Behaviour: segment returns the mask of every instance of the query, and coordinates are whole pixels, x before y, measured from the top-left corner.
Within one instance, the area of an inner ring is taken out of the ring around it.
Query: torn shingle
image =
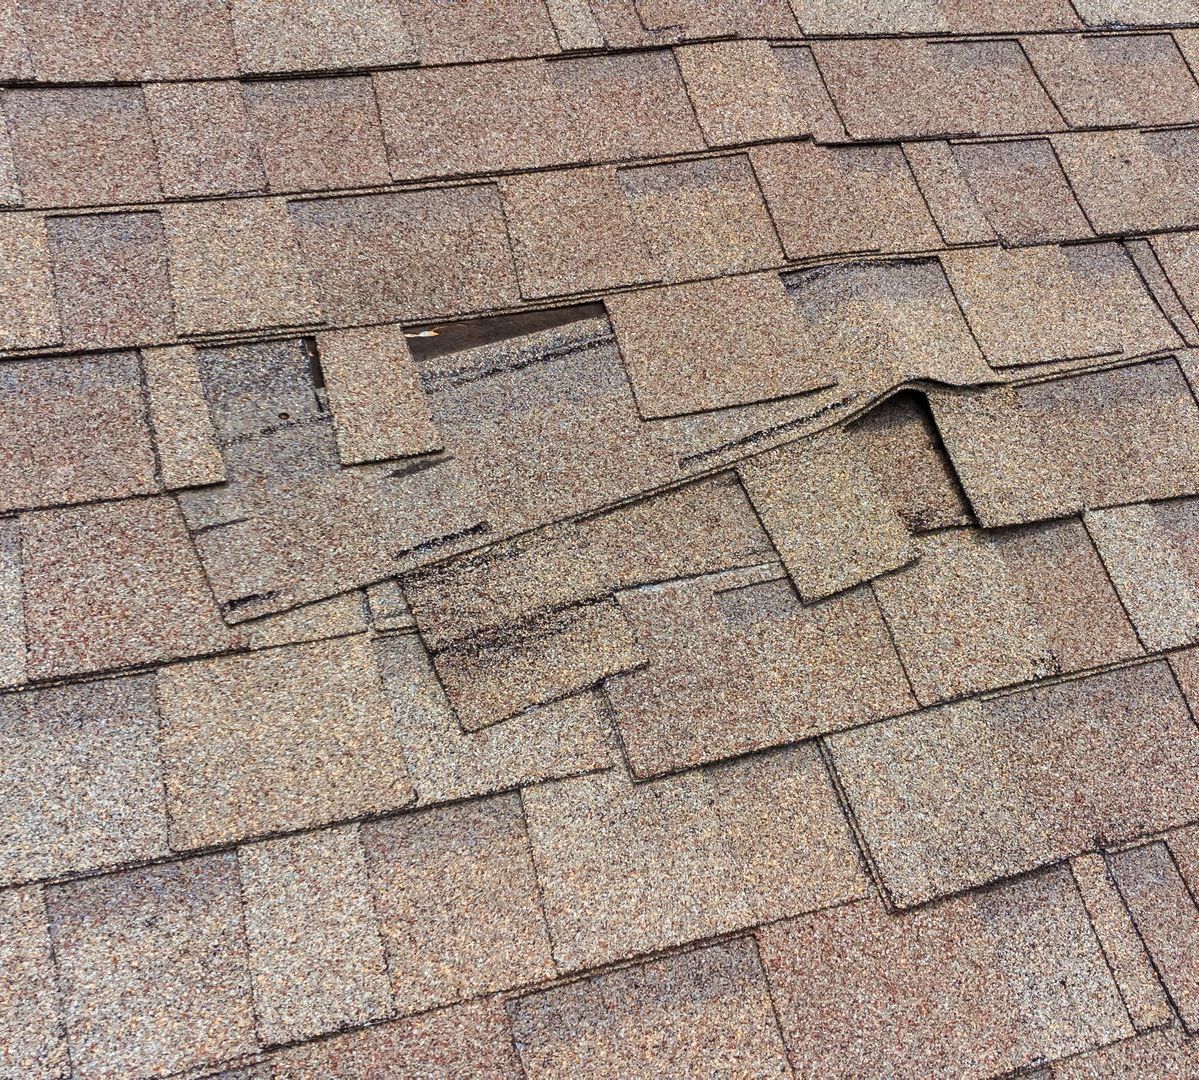
[[[142,367],[148,398],[149,419],[153,429],[155,446],[164,485],[168,490],[217,483],[226,479],[223,462],[203,392],[194,349],[188,345],[142,350]]]
[[[400,0],[392,7],[402,14],[422,65],[448,64],[482,60],[495,60],[557,53],[558,44],[544,0],[470,0],[466,3],[430,3],[425,0]]]
[[[0,349],[15,349],[52,345],[62,341],[45,219],[39,215],[11,213],[0,216]]]
[[[456,315],[514,303],[518,300],[515,277],[496,186],[486,185],[295,202],[288,204],[305,260],[318,286],[324,318],[336,324],[392,319]]]
[[[24,1080],[64,1080],[72,1073],[61,1020],[61,1004],[47,926],[46,912],[41,889],[37,887],[0,891],[0,1067],[7,1075]]]
[[[913,913],[889,915],[874,899],[769,927],[758,932],[763,962],[796,1072],[802,1075],[844,1074],[912,1078],[947,1074],[977,1080],[1095,1047],[1132,1034],[1126,1013],[1067,869],[1056,869]]]
[[[141,89],[136,87],[81,88],[5,90],[4,105],[22,194],[27,205],[64,207],[153,201],[161,197],[155,149]]]
[[[643,284],[657,280],[659,275],[619,185],[615,169],[591,168],[501,178],[500,188],[522,295],[530,299],[567,294],[598,291],[625,285]]]
[[[417,1011],[487,992],[533,982],[554,974],[550,943],[542,911],[519,796],[505,795],[411,814],[363,826],[362,832],[397,1008],[402,1012]]]
[[[925,250],[941,246],[939,235],[900,147],[886,146],[826,148],[803,142],[753,149],[750,155],[789,259],[800,259],[836,254]]]
[[[187,83],[152,83],[142,87],[157,147],[158,170],[164,193],[170,197],[191,197],[261,191],[266,186],[258,148],[251,134],[242,88],[238,82],[218,81]]]
[[[170,499],[156,498],[25,513],[21,518],[25,615],[30,654],[29,672],[32,677],[43,678],[138,665],[225,649],[230,645],[230,633],[221,620],[175,504]]]
[[[152,212],[51,217],[46,223],[64,342],[73,347],[127,347],[134,344],[163,342],[175,337],[166,245],[159,213]]]
[[[508,1010],[525,1075],[532,1080],[550,1080],[561,1076],[643,1078],[701,1075],[783,1077],[791,1075],[758,956],[751,941],[740,939],[602,974],[595,978],[552,988],[510,1002]]]
[[[372,83],[368,76],[248,82],[241,88],[271,191],[314,191],[385,184],[391,180]]]
[[[96,356],[14,362],[0,368],[0,511],[145,494],[157,490],[154,455],[142,392],[142,370],[135,353],[115,353]]]
[[[61,686],[0,697],[0,789],[4,790],[6,827],[0,831],[0,882],[5,885],[166,856],[166,824],[157,747],[158,720],[152,677],[140,677]]]
[[[177,325],[181,333],[192,335],[311,323],[320,318],[316,302],[283,202],[264,199],[243,199],[164,207],[163,212]]]
[[[542,60],[482,65],[379,72],[373,76],[392,174],[398,179],[532,169],[587,160],[575,128],[573,117],[560,98],[551,76],[552,67]]]
[[[1199,764],[1199,742],[1194,723],[1166,666],[1159,661],[995,698],[948,705],[827,738],[842,787],[881,878],[896,904],[908,906],[1022,872],[1100,846],[1120,843],[1194,819],[1199,808],[1199,788],[1184,781]]]
[[[946,243],[951,245],[994,242],[996,235],[970,184],[952,145],[943,140],[903,143],[903,151],[923,196]]]
[[[369,887],[366,862],[355,825],[241,846],[237,854],[246,913],[246,927],[259,1033],[265,1043],[290,1042],[352,1025],[356,1026],[386,1017],[392,1010],[386,963]]]
[[[159,672],[158,692],[162,718],[162,743],[172,847],[185,849],[399,809],[411,800],[412,790],[368,641],[360,637],[305,644],[170,667]]]

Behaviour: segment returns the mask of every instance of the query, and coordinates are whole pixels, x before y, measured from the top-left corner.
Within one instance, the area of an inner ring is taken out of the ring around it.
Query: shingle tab
[[[0,216],[0,349],[28,348],[58,344],[62,339],[45,219],[39,215],[10,213]]]
[[[22,581],[20,524],[18,518],[8,518],[0,522],[0,687],[16,686],[25,682],[27,653]]]
[[[204,396],[194,349],[188,345],[142,350],[142,369],[146,386],[149,417],[154,433],[155,446],[164,485],[168,490],[221,482],[226,479],[224,465]]]
[[[635,0],[635,6],[642,23],[651,31],[667,29],[676,31],[682,38],[697,38],[735,35],[751,38],[796,36],[798,28],[790,6],[785,0]]]
[[[425,0],[400,0],[394,7],[403,15],[422,65],[445,64],[557,53],[558,44],[544,0],[476,0],[457,4],[430,3]]]
[[[951,144],[943,140],[903,143],[904,154],[938,228],[947,244],[990,243],[997,238]]]

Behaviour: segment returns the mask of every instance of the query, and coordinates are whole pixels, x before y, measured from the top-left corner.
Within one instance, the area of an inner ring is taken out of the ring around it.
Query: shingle
[[[982,393],[936,394],[932,399],[934,414],[957,473],[980,521],[989,527],[1041,519],[1137,500],[1170,498],[1199,491],[1199,412],[1176,362],[1170,358]]]
[[[784,0],[674,0],[635,0],[636,11],[648,31],[675,30],[682,38],[698,38],[734,35],[750,38],[795,37],[798,29],[789,4]]]
[[[953,153],[991,226],[1005,245],[1042,244],[1071,239],[1089,238],[1093,233],[1072,192],[1048,140],[1030,140],[959,144],[953,147]]]
[[[515,628],[493,640],[469,641],[437,653],[434,658],[437,673],[464,729],[473,732],[536,706],[568,696],[643,662],[627,618],[611,600],[560,611]]]
[[[141,387],[142,369],[134,353],[114,353],[97,356],[7,363],[0,368],[0,511],[128,496],[156,490],[154,455]]]
[[[610,728],[596,693],[586,693],[529,711],[498,726],[477,732],[464,732],[449,705],[419,637],[413,633],[377,640],[376,647],[385,693],[392,707],[419,805],[426,805],[495,792],[539,781],[560,778],[603,768],[611,765]]]
[[[1071,126],[1083,128],[1132,125],[1150,126],[1192,123],[1199,119],[1199,88],[1170,34],[1122,34],[1109,36],[1073,35],[1040,35],[1023,39],[1022,45],[1051,96]]]
[[[23,204],[11,141],[9,137],[6,118],[0,112],[0,207],[19,207]]]
[[[610,972],[522,997],[508,1004],[515,1039],[525,1074],[533,1080],[571,1076],[583,1078],[655,1078],[663,1076],[724,1076],[787,1077],[791,1075],[757,952],[751,940],[740,939]]]
[[[30,887],[0,891],[0,1069],[7,1076],[24,1080],[64,1080],[72,1073],[60,1016],[61,1010],[41,888]]]
[[[607,297],[606,306],[643,417],[656,418],[710,410],[806,392],[835,384],[838,372],[815,351],[777,274],[763,274],[651,289]]]
[[[154,201],[161,196],[154,143],[141,89],[133,87],[7,90],[4,94],[4,105],[22,193],[27,206],[75,206]]]
[[[417,1011],[490,991],[537,981],[555,973],[546,924],[539,904],[538,891],[519,795],[508,795],[423,811],[364,826],[362,832],[397,1008],[402,1012]]]
[[[565,969],[597,964],[863,896],[867,885],[842,814],[814,747],[807,746],[636,785],[616,770],[528,788],[522,793],[557,961]]]
[[[427,453],[441,449],[442,441],[433,418],[405,337],[397,326],[326,332],[316,335],[325,385],[336,427],[340,461],[346,465]]]
[[[1199,12],[1192,0],[1077,0],[1077,7],[1087,26],[1168,25],[1174,23],[1192,23],[1199,20]]]
[[[562,50],[567,51],[602,49],[605,44],[605,37],[599,21],[588,0],[546,0],[546,6]]]
[[[94,82],[213,78],[237,74],[226,0],[134,0],[118,5],[97,5],[86,0],[21,0],[21,8],[39,80],[59,82],[90,81]]]
[[[226,853],[52,887],[47,890],[50,924],[64,1001],[72,1062],[77,1076],[108,1078],[165,1073],[218,1062],[256,1049],[249,979],[235,856]]]
[[[0,832],[0,883],[6,885],[166,855],[166,823],[156,740],[158,723],[152,679],[145,676],[28,691],[0,698],[0,790],[4,792],[5,826]]]
[[[1103,845],[1116,844],[1193,819],[1199,809],[1199,789],[1186,781],[1199,763],[1199,736],[1167,667],[1160,662],[1120,669],[997,698],[945,706],[829,737],[828,742],[843,790],[883,882],[896,903],[905,907],[1028,870]]]
[[[669,282],[750,271],[780,264],[784,256],[747,156],[737,156],[687,161],[619,170],[616,176],[657,269]]]
[[[154,432],[155,446],[164,485],[168,490],[222,482],[225,478],[225,469],[203,392],[194,349],[188,345],[142,350],[142,371],[145,379],[149,416]]]
[[[1194,1076],[1199,1068],[1199,1043],[1177,1027],[1169,1027],[1116,1043],[1092,1053],[1054,1063],[1054,1080],[1116,1080],[1127,1077]]]
[[[229,645],[229,633],[221,620],[175,504],[170,499],[149,499],[26,513],[21,519],[24,555],[23,576],[30,677],[44,678],[151,663],[177,657],[222,650]]]
[[[474,186],[290,203],[289,208],[306,261],[317,283],[326,320],[339,323],[460,314],[513,303],[519,298],[497,190],[493,185]]]
[[[753,149],[750,155],[789,259],[844,253],[911,251],[940,247],[940,238],[900,147],[888,146],[823,148],[806,141]]]
[[[307,71],[382,66],[414,62],[417,58],[404,13],[398,5],[384,0],[362,0],[350,6],[341,0],[302,0],[281,4],[273,0],[230,0],[232,24],[242,73]]]
[[[702,149],[705,144],[675,61],[668,51],[566,59],[549,64],[550,76],[569,114],[573,116],[585,147],[594,160],[615,160],[656,156]]]
[[[1199,315],[1199,234],[1187,232],[1163,234],[1152,237],[1149,241],[1155,254],[1180,300],[1193,315]]]
[[[343,1074],[411,1080],[522,1080],[502,1005],[495,999],[483,999],[390,1023],[378,1025],[330,1039],[300,1044],[272,1056],[273,1080],[311,1080]]]
[[[1082,25],[1070,0],[1009,0],[1001,5],[996,5],[987,0],[940,0],[940,4],[953,31],[960,33],[996,33],[1016,31],[1040,31],[1076,29]]]
[[[16,349],[56,344],[62,340],[55,295],[50,252],[45,221],[40,215],[11,213],[0,216],[0,349]]]
[[[1059,129],[1063,122],[1039,83],[1017,41],[876,40],[814,44],[813,52],[851,136],[864,139],[910,138],[957,134],[993,135],[1033,133]]]
[[[852,35],[903,34],[949,30],[939,0],[868,0],[864,3],[851,3],[846,0],[791,0],[802,31],[806,34],[840,36]]]
[[[1173,1017],[1173,1012],[1134,924],[1101,854],[1089,853],[1071,860],[1071,871],[1135,1028],[1144,1031],[1169,1023]]]
[[[805,46],[786,45],[774,47],[774,58],[785,74],[792,89],[798,96],[798,104],[801,126],[822,142],[836,142],[848,139],[848,135],[811,49]]]
[[[543,0],[480,0],[459,4],[428,3],[424,0],[401,0],[397,6],[403,15],[422,65],[443,64],[557,53],[558,43]]]
[[[1158,842],[1108,855],[1108,865],[1157,970],[1186,1030],[1193,1035],[1199,1026],[1199,909],[1166,845]]]
[[[1199,520],[1199,501],[1193,499],[1131,506],[1088,513],[1085,522],[1145,646],[1154,651],[1199,641],[1199,565],[1194,540]]]
[[[737,469],[755,509],[805,603],[847,589],[908,563],[915,555],[909,533],[849,435],[837,432],[797,442],[746,460]]]
[[[369,887],[366,863],[356,825],[242,846],[238,856],[259,1034],[265,1043],[288,1042],[384,1018],[392,1011],[384,952]]]
[[[1124,241],[1124,246],[1151,294],[1176,332],[1189,346],[1199,343],[1199,327],[1190,315],[1179,294],[1167,275],[1150,239],[1131,239]],[[1179,357],[1185,373],[1189,361],[1184,357]],[[1183,265],[1190,260],[1184,254]],[[1182,276],[1185,282],[1185,268]]]
[[[765,41],[724,41],[683,47],[675,50],[676,59],[705,139],[711,147],[788,138],[813,132],[815,117],[799,85],[779,61],[780,52]]]
[[[1127,254],[1115,244],[1035,248],[1016,251],[985,249],[944,252],[941,262],[988,361],[997,368],[1103,355],[1139,355],[1179,346],[1180,340],[1153,300]]]
[[[605,688],[626,757],[639,779],[792,741],[908,710],[915,704],[876,602],[867,590],[852,592],[812,607],[802,605],[777,566],[683,580],[618,594],[620,603],[634,627],[649,666],[608,681]]]
[[[372,83],[367,75],[335,78],[260,81],[247,83],[241,88],[272,191],[309,191],[386,184],[391,180]]]
[[[163,212],[177,323],[181,334],[202,334],[311,323],[320,318],[315,298],[283,201],[266,199],[236,199],[164,207]]]
[[[403,761],[402,748],[383,695],[369,642],[357,636],[169,667],[159,673],[158,693],[162,717],[162,746],[172,847],[186,849],[398,809],[410,801],[412,790]]]
[[[53,217],[46,221],[63,338],[68,345],[87,347],[125,347],[140,343],[156,343],[174,338],[174,329],[166,246],[159,214],[152,212]]]
[[[19,518],[8,518],[0,521],[0,688],[24,684],[26,677],[26,642],[21,565],[21,542]]]
[[[983,210],[951,145],[945,141],[906,142],[903,146],[905,156],[939,230],[947,244],[991,243],[997,238]]]
[[[591,292],[624,285],[643,284],[657,280],[659,275],[620,188],[615,170],[606,167],[531,174],[501,179],[500,188],[522,295],[530,299],[567,294]]]
[[[1193,711],[1199,711],[1199,650],[1190,649],[1172,655],[1169,659],[1173,670],[1183,692]],[[1184,874],[1191,885],[1199,892],[1199,834],[1192,828],[1188,833],[1189,847],[1197,853],[1188,859],[1178,852],[1177,844],[1172,840],[1172,845],[1181,863]]]
[[[333,596],[240,624],[238,631],[250,649],[260,649],[364,633],[369,629],[363,594],[358,590]]]
[[[0,77],[7,81],[25,81],[34,79],[33,66],[22,14],[16,3],[9,2],[0,11]]]
[[[991,381],[994,377],[979,351],[943,271],[936,258],[889,261],[861,260],[803,269],[784,276],[784,284],[803,321],[803,332],[812,344],[818,361],[833,371],[852,389],[869,395],[888,392],[901,382],[921,378],[953,384]]]
[[[192,197],[264,190],[265,182],[257,145],[251,135],[242,86],[235,80],[187,83],[151,83],[142,87],[157,146],[158,170],[164,193],[169,197]]]
[[[551,65],[538,60],[504,63],[382,72],[373,75],[392,174],[398,179],[530,169],[587,160],[573,122],[551,78]]]
[[[1057,869],[984,892],[974,893],[922,911],[896,916],[871,900],[769,927],[758,932],[764,966],[797,1075],[889,1076],[902,1080],[948,1074],[977,1080],[1094,1047],[1132,1033],[1124,1009],[1067,870]]]

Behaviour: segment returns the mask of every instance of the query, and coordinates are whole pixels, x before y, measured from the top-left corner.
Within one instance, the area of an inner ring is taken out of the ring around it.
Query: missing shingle
[[[413,556],[426,554],[431,551],[451,545],[457,541],[476,536],[487,535],[492,531],[489,522],[481,521],[464,529],[427,540],[410,548],[399,550],[393,554],[393,558],[399,561]]]
[[[555,328],[585,319],[603,318],[605,314],[602,303],[590,303],[538,311],[522,312],[506,315],[429,326],[405,331],[413,357],[419,362],[450,354],[495,344],[511,338],[524,336]]]

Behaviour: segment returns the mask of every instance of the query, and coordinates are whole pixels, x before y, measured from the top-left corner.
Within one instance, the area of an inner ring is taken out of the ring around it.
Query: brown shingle
[[[908,142],[903,145],[904,154],[946,244],[990,243],[996,236],[951,145],[943,141]]]
[[[516,302],[516,283],[497,190],[494,185],[475,186],[289,203],[305,259],[317,282],[325,318],[335,323],[460,314]]]
[[[764,965],[797,1075],[889,1076],[906,1080],[939,1075],[979,1079],[1094,1047],[1133,1033],[1068,871],[1057,869],[982,893],[975,893],[925,910],[896,917],[871,900],[770,927],[758,932]]]
[[[385,0],[360,0],[350,6],[341,0],[291,0],[286,4],[273,0],[230,0],[232,24],[242,73],[330,70],[411,63],[417,59],[404,14],[398,5]]]
[[[228,853],[51,887],[47,892],[51,931],[65,1008],[72,1063],[79,1077],[111,1077],[160,1074],[217,1062],[256,1049],[235,857]]]
[[[0,76],[6,81],[27,81],[34,78],[33,66],[22,14],[16,3],[8,3],[0,12]]]
[[[778,265],[784,258],[747,156],[739,155],[618,170],[617,178],[657,268],[670,281],[729,274]]]
[[[155,446],[164,485],[168,490],[222,482],[226,478],[224,465],[204,396],[194,349],[188,345],[142,350],[142,367],[148,399],[149,418],[154,432]]]
[[[390,179],[382,132],[371,80],[368,76],[247,82],[242,91],[272,191],[307,191],[386,184]]]
[[[526,1076],[534,1080],[551,1080],[568,1075],[581,1078],[656,1078],[664,1076],[720,1076],[787,1077],[791,1075],[758,956],[752,941],[739,939],[604,974],[589,980],[558,986],[509,1003],[514,1038]]]
[[[1134,125],[1150,126],[1193,123],[1199,119],[1199,87],[1170,34],[1141,35],[1121,34],[1109,36],[1073,35],[1049,35],[1024,38],[1022,44],[1044,85],[1071,126],[1083,128]]]
[[[583,143],[593,160],[616,160],[655,156],[702,149],[705,143],[674,59],[669,51],[591,57],[553,61],[549,66],[550,75],[570,115],[574,117]]]
[[[608,961],[862,896],[867,885],[847,828],[816,750],[810,745],[635,785],[617,770],[538,786],[523,792],[530,836],[558,961],[566,970]]]
[[[425,0],[400,0],[395,6],[402,13],[422,65],[444,64],[557,53],[558,43],[543,0],[473,0],[457,4],[430,3]]]
[[[936,394],[932,399],[934,415],[955,467],[980,521],[988,527],[1036,520],[1136,500],[1167,498],[1199,492],[1199,412],[1175,360],[1167,359],[1012,388],[1000,387],[984,393]]]
[[[1104,844],[1115,844],[1192,820],[1199,809],[1199,787],[1186,781],[1199,765],[1199,735],[1166,665],[1160,661],[987,700],[949,705],[832,736],[828,740],[842,787],[884,884],[895,902],[904,907],[1032,869]]]
[[[854,138],[878,139],[959,134],[994,135],[1042,132],[1062,128],[1062,120],[1038,82],[1017,41],[973,41],[876,40],[814,44],[813,51],[842,117]]]
[[[387,144],[391,170],[396,179],[530,169],[587,160],[572,119],[551,79],[551,66],[539,60],[505,63],[383,72],[373,76]]]
[[[673,416],[796,394],[836,384],[837,371],[821,363],[777,274],[763,274],[659,288],[607,297],[606,305],[642,415],[648,418]]]
[[[180,333],[193,335],[312,323],[320,318],[315,298],[284,203],[273,199],[239,199],[163,207],[163,212],[177,325]]]
[[[290,1042],[347,1026],[356,1026],[386,1017],[392,1008],[383,946],[371,897],[365,860],[356,825],[242,846],[238,856],[259,1034],[266,1043]]]
[[[660,277],[620,189],[614,168],[591,168],[508,177],[499,182],[522,294],[526,299],[596,291],[623,285],[645,284]]]
[[[152,677],[142,677],[78,684],[0,697],[0,788],[5,794],[5,826],[0,832],[0,882],[6,885],[166,855],[166,825],[157,748],[158,719]]]
[[[24,1080],[63,1080],[72,1073],[60,1015],[61,1006],[46,920],[46,913],[41,888],[31,887],[0,892],[0,1067],[7,1075]]]
[[[636,13],[649,31],[672,30],[684,38],[718,37],[732,35],[755,38],[796,36],[797,26],[789,4],[784,0],[635,0]]]
[[[27,206],[75,206],[152,201],[161,196],[155,150],[142,91],[136,87],[7,90],[4,94],[4,105],[22,193]]]
[[[40,215],[11,213],[0,216],[0,348],[13,349],[56,344],[62,340],[57,308],[45,220]]]
[[[433,420],[405,337],[397,325],[321,333],[316,336],[322,371],[336,430],[340,461],[346,465],[428,453],[442,448],[442,438]]]
[[[0,377],[0,511],[143,494],[157,490],[154,455],[142,392],[142,370],[135,353],[115,353],[93,357],[72,357],[62,360],[33,360],[3,365]]]
[[[160,216],[154,212],[133,213],[54,217],[47,219],[46,224],[64,340],[68,345],[86,347],[122,347],[142,343],[155,343],[175,337],[166,246]]]
[[[398,809],[411,800],[412,790],[368,641],[358,636],[169,667],[159,673],[158,692],[162,716],[162,744],[172,846],[184,849]]]
[[[157,146],[158,170],[164,193],[169,197],[189,197],[264,190],[265,182],[257,146],[252,138],[241,85],[233,81],[185,83],[151,83],[142,87]]]
[[[1033,140],[962,144],[953,147],[953,153],[991,226],[1005,245],[1040,244],[1091,237],[1093,233],[1072,192],[1048,140]]]
[[[506,795],[411,814],[364,826],[362,833],[397,1006],[401,1012],[416,1011],[490,991],[537,981],[555,973],[550,941],[538,897],[538,890],[519,795]]]
[[[789,259],[844,253],[911,251],[940,247],[940,238],[900,146],[826,148],[803,142],[753,149],[750,155]]]
[[[137,665],[227,648],[230,634],[220,618],[174,501],[158,498],[27,513],[21,519],[24,555],[23,577],[31,677],[42,678]]]

